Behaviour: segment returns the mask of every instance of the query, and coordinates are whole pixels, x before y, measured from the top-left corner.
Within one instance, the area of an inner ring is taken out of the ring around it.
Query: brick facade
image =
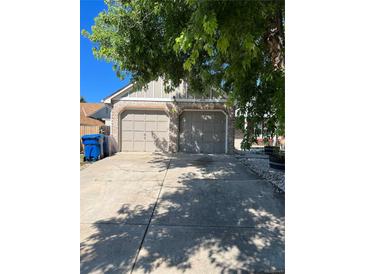
[[[126,110],[160,110],[166,112],[170,120],[169,129],[169,152],[174,153],[178,151],[179,121],[179,117],[184,110],[222,110],[228,117],[228,153],[231,154],[234,150],[234,109],[228,107],[223,103],[178,102],[133,101],[118,101],[113,106],[111,113],[111,135],[118,144],[118,150],[120,151],[119,137],[120,115]]]

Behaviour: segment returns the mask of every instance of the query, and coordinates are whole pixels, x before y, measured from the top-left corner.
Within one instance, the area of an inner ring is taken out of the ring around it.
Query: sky
[[[126,85],[130,82],[130,77],[128,77],[122,81],[118,78],[112,68],[112,64],[95,58],[92,53],[92,43],[86,38],[81,35],[81,30],[84,29],[90,32],[91,31],[91,27],[94,23],[94,18],[102,11],[106,9],[106,6],[102,0],[81,0],[80,3],[80,95],[84,97],[87,102],[99,102],[104,98]]]

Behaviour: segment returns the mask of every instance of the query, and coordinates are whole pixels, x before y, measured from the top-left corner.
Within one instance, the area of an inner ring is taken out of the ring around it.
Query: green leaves
[[[226,53],[229,46],[229,39],[228,41],[227,37],[223,36],[222,37],[218,39],[217,44],[217,46],[218,50],[222,52],[222,53]]]
[[[203,26],[204,30],[207,34],[212,36],[215,32],[217,28],[218,24],[217,25],[217,20],[214,13],[209,16],[204,16],[203,21]]]
[[[212,44],[206,43],[203,48],[205,48],[203,49],[207,52],[209,56],[213,56],[214,49]]]
[[[180,50],[182,50],[185,54],[191,47],[192,43],[191,39],[187,34],[185,31],[182,31],[180,35],[180,36],[175,39],[175,43],[174,48],[175,52],[177,52]]]
[[[246,34],[243,40],[243,44],[244,48],[248,51],[252,51],[256,49],[255,48],[254,37],[250,34],[248,32],[247,36]]]

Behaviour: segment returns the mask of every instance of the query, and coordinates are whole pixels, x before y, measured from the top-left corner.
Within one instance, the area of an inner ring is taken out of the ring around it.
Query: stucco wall
[[[234,149],[234,108],[229,108],[223,103],[203,103],[181,102],[164,102],[142,101],[119,101],[113,105],[111,116],[111,135],[118,144],[120,150],[119,138],[120,114],[126,110],[130,109],[157,110],[161,110],[166,112],[170,119],[169,130],[169,151],[174,153],[178,151],[179,122],[179,118],[182,112],[189,109],[198,110],[221,110],[228,115],[228,145],[227,147],[228,153],[233,153]]]

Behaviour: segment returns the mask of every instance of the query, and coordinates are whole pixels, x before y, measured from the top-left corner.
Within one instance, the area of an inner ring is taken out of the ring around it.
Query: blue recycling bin
[[[83,135],[82,137],[82,141],[84,145],[84,160],[87,161],[95,161],[100,159],[103,158],[103,147],[104,135],[102,134],[90,134],[88,135]]]

